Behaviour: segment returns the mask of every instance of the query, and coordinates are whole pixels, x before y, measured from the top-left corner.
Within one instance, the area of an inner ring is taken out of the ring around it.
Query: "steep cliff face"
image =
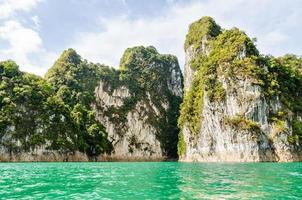
[[[120,69],[111,71],[108,76],[104,76],[97,87],[95,91],[96,98],[95,109],[97,113],[97,118],[106,128],[108,135],[108,140],[112,142],[113,148],[113,152],[107,156],[113,159],[142,159],[146,160],[151,159],[164,159],[168,157],[176,158],[177,154],[177,137],[178,133],[177,122],[178,111],[182,96],[182,75],[176,57],[169,55],[161,55],[152,47],[134,47],[126,50],[121,60]]]
[[[82,161],[111,159],[120,160],[134,160],[139,159],[148,160],[155,159],[176,158],[178,136],[177,119],[182,96],[182,75],[176,57],[169,55],[160,55],[154,47],[136,47],[127,49],[121,61],[120,69],[116,70],[103,65],[90,63],[83,59],[72,49],[66,50],[49,70],[44,79],[40,77],[19,71],[18,66],[12,61],[0,62],[0,161]]]
[[[300,103],[294,103],[293,99],[300,100],[301,88],[301,59],[294,56],[288,56],[283,58],[261,57],[252,41],[247,37],[245,33],[235,28],[230,30],[221,30],[214,20],[208,17],[204,17],[191,25],[187,37],[185,47],[186,51],[184,101],[181,107],[181,113],[179,124],[181,131],[179,137],[178,151],[181,161],[209,161],[213,162],[228,161],[296,161],[301,160],[301,108]]]
[[[94,91],[97,82],[96,80],[104,66],[96,65],[83,61],[79,55],[73,50],[69,49],[64,52],[47,74],[45,79],[37,76],[19,71],[18,66],[12,61],[0,62],[0,160],[7,161],[87,161],[105,152],[110,152],[111,148],[110,144],[107,140],[107,136],[103,125],[96,121],[94,113],[90,106],[94,98]]]

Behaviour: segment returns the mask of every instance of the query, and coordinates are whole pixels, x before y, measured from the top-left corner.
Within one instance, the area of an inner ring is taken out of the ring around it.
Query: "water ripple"
[[[139,163],[0,163],[0,199],[153,199],[269,199],[302,199],[302,163],[241,163],[239,164],[189,163],[165,162],[159,163],[154,162],[144,163]]]

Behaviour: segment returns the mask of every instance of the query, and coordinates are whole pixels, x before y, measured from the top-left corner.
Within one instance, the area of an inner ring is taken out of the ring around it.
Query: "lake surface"
[[[104,162],[106,163],[0,163],[0,199],[153,199],[270,199],[302,199],[302,163],[251,163],[229,164],[192,163],[160,162],[117,163]]]

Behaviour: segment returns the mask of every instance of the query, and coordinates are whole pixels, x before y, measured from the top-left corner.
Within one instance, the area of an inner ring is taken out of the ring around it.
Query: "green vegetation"
[[[192,70],[196,71],[195,75],[193,78],[190,90],[185,95],[181,108],[181,114],[178,123],[179,127],[188,126],[192,134],[196,134],[199,132],[202,118],[202,114],[204,95],[206,94],[210,102],[223,103],[225,99],[226,92],[219,78],[223,74],[225,78],[234,78],[234,74],[245,76],[248,74],[255,77],[259,76],[261,70],[257,67],[256,62],[257,57],[259,54],[252,40],[248,38],[245,33],[236,28],[230,30],[226,30],[222,32],[218,30],[219,25],[216,24],[214,20],[208,17],[205,17],[196,22],[191,25],[186,40],[191,41],[191,35],[198,30],[203,30],[198,33],[208,34],[208,45],[211,50],[208,56],[201,52],[193,58],[191,65]],[[195,43],[187,43],[193,45]],[[202,44],[198,43],[199,47]]]
[[[254,40],[250,39],[245,33],[236,28],[228,30],[221,30],[220,26],[216,24],[214,20],[209,17],[204,17],[190,25],[185,44],[185,51],[192,45],[194,53],[190,65],[191,69],[194,73],[189,90],[184,95],[184,100],[181,106],[181,110],[178,125],[182,131],[185,126],[189,128],[191,134],[195,135],[199,133],[201,128],[203,107],[205,99],[213,105],[222,106],[225,100],[226,92],[223,86],[222,81],[227,83],[229,88],[236,93],[236,82],[240,79],[247,79],[253,84],[261,86],[269,103],[273,103],[280,98],[283,108],[283,114],[281,115],[270,110],[270,117],[275,126],[277,132],[287,132],[285,121],[292,121],[293,135],[289,140],[294,141],[298,140],[302,143],[300,128],[301,120],[297,120],[302,113],[302,58],[292,55],[287,55],[277,58],[270,56],[261,56],[254,44]],[[259,133],[260,128],[257,123],[243,117],[236,117],[231,119],[225,119],[227,124],[245,130],[252,130]],[[179,142],[179,153],[183,152],[180,139]],[[204,49],[206,45],[206,51],[198,51]]]
[[[190,46],[193,45],[194,49],[196,49],[200,47],[202,40],[204,36],[211,37],[215,37],[221,33],[221,27],[218,25],[216,23],[211,17],[204,17],[199,20],[191,24],[189,28],[189,31],[186,37],[185,45],[185,49],[186,49]]]
[[[131,96],[125,100],[122,108],[112,107],[104,113],[116,124],[120,135],[126,130],[126,117],[128,112],[134,109],[135,105],[140,101],[148,105],[144,109],[148,116],[146,122],[155,127],[158,132],[157,136],[166,154],[171,157],[177,157],[177,146],[178,136],[177,119],[181,97],[174,95],[168,87],[172,70],[181,75],[176,56],[159,54],[154,47],[142,47],[128,48],[121,60],[121,65],[119,70],[97,64],[89,63],[81,58],[73,49],[65,50],[45,76],[45,79],[37,76],[19,71],[19,67],[12,61],[5,61],[0,63],[0,138],[1,144],[12,153],[29,152],[43,146],[50,150],[56,150],[67,155],[79,151],[85,153],[92,158],[102,153],[111,153],[112,145],[107,139],[107,134],[103,125],[96,120],[96,114],[92,107],[95,102],[94,90],[101,79],[109,93],[122,86],[129,88]],[[134,136],[130,142],[132,148],[138,148],[139,144]],[[152,108],[154,105],[160,110],[159,117]],[[164,103],[169,103],[168,109],[164,109]]]
[[[277,136],[278,134],[288,132],[288,130],[286,126],[286,121],[287,113],[283,111],[280,111],[276,113],[270,113],[270,121],[273,125],[272,136],[273,137]]]
[[[296,119],[293,119],[292,125],[293,131],[293,135],[288,138],[289,142],[292,143],[300,142],[301,144],[302,138],[302,122],[299,120],[295,118]]]
[[[240,130],[246,130],[251,131],[255,133],[261,133],[261,130],[259,124],[258,124],[254,121],[248,119],[242,116],[238,115],[232,118],[225,117],[224,120],[225,123],[231,126]]]
[[[36,145],[44,142],[45,138],[41,136],[40,129],[46,126],[46,119],[45,110],[47,98],[51,93],[52,89],[46,81],[37,76],[30,74],[26,74],[19,71],[19,67],[12,61],[5,61],[0,63],[0,111],[0,129],[1,145],[9,149],[10,153],[22,151],[20,149],[29,150]],[[22,146],[17,146],[15,140],[20,140]]]
[[[276,58],[270,56],[262,58],[262,62],[268,67],[268,71],[263,78],[265,83],[264,87],[266,94],[266,96],[271,97],[278,96],[287,109],[297,114],[302,115],[302,90],[300,89],[302,86],[302,58],[292,55],[286,55],[282,57]]]
[[[50,150],[57,150],[63,153],[72,153],[76,151],[80,151],[85,153],[89,156],[96,156],[103,152],[110,152],[111,148],[110,144],[107,140],[107,136],[104,127],[100,123],[95,120],[95,114],[90,105],[94,98],[94,91],[102,66],[95,65],[81,60],[74,50],[70,49],[63,53],[46,75],[46,79],[27,73],[20,72],[17,65],[11,61],[5,61],[0,63],[1,80],[0,89],[0,106],[1,110],[0,125],[0,130],[1,144],[6,147],[12,153],[17,153],[23,151],[29,151],[44,145]]]
[[[91,107],[91,103],[95,100],[94,91],[100,76],[102,69],[107,67],[86,62],[86,60],[82,61],[79,55],[73,49],[69,49],[64,51],[60,58],[55,63],[53,67],[49,69],[46,75],[47,80],[55,90],[53,97],[52,102],[63,102],[68,112],[67,120],[71,120],[68,124],[73,124],[71,135],[76,138],[75,144],[77,149],[88,154],[90,156],[95,156],[105,152],[110,152],[111,149],[110,144],[107,140],[107,137],[104,126],[95,120],[95,113]],[[56,130],[58,134],[62,131],[62,127]]]
[[[187,150],[186,142],[185,142],[183,133],[181,131],[179,134],[178,149],[178,155],[185,155]]]
[[[114,89],[123,86],[129,89],[131,96],[126,99],[120,108],[115,107],[111,107],[106,114],[109,118],[119,129],[119,134],[121,134],[127,129],[126,124],[126,114],[134,108],[138,102],[143,102],[146,106],[145,110],[147,117],[146,122],[157,129],[157,137],[166,153],[170,157],[177,157],[177,145],[179,129],[177,127],[177,116],[179,116],[179,106],[181,102],[181,97],[174,95],[169,88],[167,84],[170,80],[172,69],[181,76],[179,65],[176,57],[171,55],[160,55],[155,48],[151,46],[149,47],[138,46],[133,48],[128,48],[125,52],[121,59],[119,70],[113,70],[102,75],[102,79],[107,81],[107,89],[109,93],[112,93]],[[158,117],[156,113],[151,106],[155,106],[159,110],[160,114]],[[170,104],[167,110],[163,106],[164,103]]]
[[[289,137],[289,141],[293,143],[296,142],[302,143],[302,133],[301,131],[302,123],[300,118],[302,114],[302,58],[298,57],[294,55],[284,55],[286,56],[276,58],[269,56],[263,58],[263,62],[268,66],[268,72],[264,77],[264,87],[267,97],[273,99],[278,96],[284,107],[285,112],[282,112],[282,115],[274,113],[270,113],[276,120],[283,121],[286,119],[290,119],[293,131],[293,135]]]

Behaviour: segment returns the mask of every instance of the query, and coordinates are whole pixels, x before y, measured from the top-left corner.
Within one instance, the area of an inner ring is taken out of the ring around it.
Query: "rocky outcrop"
[[[177,121],[182,95],[182,75],[176,56],[159,54],[154,47],[140,47],[128,48],[121,60],[120,69],[116,70],[103,65],[90,63],[83,59],[72,49],[65,50],[59,58],[49,70],[44,78],[21,72],[13,61],[0,62],[0,161],[85,161],[128,160],[126,161],[176,159],[178,134]]]
[[[125,120],[119,124],[114,124],[114,116],[110,117],[109,109],[119,109],[124,105],[124,101],[131,97],[128,89],[123,86],[114,90],[111,96],[104,88],[104,83],[100,81],[100,85],[96,88],[97,108],[96,108],[98,120],[105,126],[108,134],[108,139],[112,142],[114,150],[109,157],[117,160],[146,158],[144,159],[163,159],[163,151],[161,147],[160,142],[156,137],[157,131],[154,127],[147,123],[148,115],[150,113],[155,114],[160,114],[156,107],[149,107],[152,102],[149,98],[148,106],[144,101],[137,102],[134,108],[122,114],[126,116],[120,116],[117,114],[112,114],[118,117],[125,117]]]
[[[37,150],[29,152],[24,152],[15,154],[11,154],[11,155],[6,152],[3,152],[0,156],[0,162],[82,162],[95,161],[95,159],[91,160],[93,159],[90,158],[85,154],[77,151],[72,153],[66,154],[56,151],[48,151],[44,149],[40,150],[42,151]]]
[[[269,63],[261,64],[259,54],[252,42],[245,34],[237,29],[222,31],[216,31],[214,35],[212,29],[219,27],[212,18],[205,17],[191,25],[187,36],[186,47],[185,82],[185,95],[179,122],[181,130],[178,148],[181,161],[218,162],[246,162],[273,161],[284,162],[301,160],[301,146],[299,140],[292,140],[297,134],[293,129],[293,118],[300,114],[295,112],[281,101],[279,95],[268,95],[268,81],[271,73]],[[199,39],[192,35],[200,35]]]
[[[126,50],[121,62],[120,70],[113,72],[117,74],[117,79],[108,81],[101,80],[95,90],[96,102],[94,106],[97,114],[97,118],[106,128],[108,135],[108,140],[112,142],[113,148],[113,152],[109,155],[107,155],[108,159],[119,160],[162,160],[168,158],[176,158],[176,152],[178,129],[176,127],[179,106],[182,95],[182,75],[176,58],[169,55],[161,55],[152,47],[136,47]]]

